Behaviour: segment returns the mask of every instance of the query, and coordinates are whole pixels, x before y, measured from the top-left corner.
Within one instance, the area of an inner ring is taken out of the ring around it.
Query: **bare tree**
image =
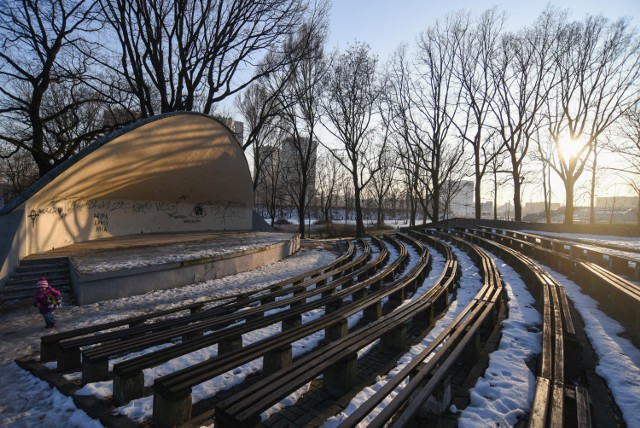
[[[603,138],[594,140],[591,157],[590,174],[591,174],[588,192],[589,194],[589,224],[595,224],[596,220],[596,211],[595,207],[596,203],[595,199],[597,183],[603,172],[601,168],[599,168],[598,160],[602,152],[611,148],[612,146],[612,142],[609,135],[607,135]]]
[[[249,131],[246,140],[243,144],[243,150],[252,149],[253,161],[253,189],[256,190],[262,178],[263,171],[272,156],[273,147],[272,140],[277,132],[276,119],[281,111],[278,97],[265,86],[259,82],[253,82],[236,100],[236,107],[242,116]]]
[[[339,190],[342,186],[345,180],[344,171],[340,163],[332,154],[325,150],[324,152],[318,155],[317,172],[317,190],[320,200],[320,208],[322,215],[322,223],[328,223],[332,222],[332,209],[336,204]]]
[[[495,7],[482,13],[477,22],[472,25],[467,24],[469,17],[463,17],[462,24],[464,33],[458,53],[457,65],[452,68],[461,86],[463,93],[461,100],[464,109],[459,116],[460,121],[454,119],[454,123],[462,137],[473,149],[475,215],[476,220],[481,218],[482,182],[484,176],[493,159],[497,156],[499,152],[493,150],[491,133],[486,124],[491,108],[491,103],[496,92],[495,83],[491,77],[491,67],[495,57],[498,41],[505,19],[504,14],[499,14]]]
[[[0,53],[0,141],[4,142],[0,155],[5,158],[21,150],[31,155],[41,176],[76,153],[78,149],[109,129],[103,118],[107,105],[102,95],[92,83],[92,76],[95,72],[94,65],[86,54],[88,50],[96,48],[91,33],[100,30],[95,20],[96,2],[92,0],[69,1],[65,0],[16,0],[0,2],[0,33],[2,37]]]
[[[397,154],[390,150],[376,151],[380,154],[380,169],[373,175],[371,183],[371,194],[376,206],[376,224],[377,228],[384,228],[384,205],[391,188],[394,183],[397,169]]]
[[[211,113],[216,103],[242,90],[251,83],[298,59],[288,55],[300,51],[284,51],[284,42],[303,24],[308,5],[307,1],[289,0],[268,0],[262,1],[240,0],[233,1],[223,0],[100,0],[103,18],[117,37],[119,50],[114,50],[115,65],[110,57],[102,61],[102,65],[120,78],[120,89],[127,91],[137,99],[141,116],[146,117],[165,112],[185,110]],[[268,55],[270,60],[262,61]]]
[[[384,75],[384,89],[381,93],[380,110],[382,123],[386,130],[390,130],[390,137],[391,145],[397,156],[397,163],[400,174],[400,180],[406,189],[405,194],[406,198],[409,202],[409,222],[411,227],[415,226],[419,195],[424,192],[419,192],[420,183],[424,184],[428,183],[424,176],[425,169],[421,167],[422,156],[417,153],[423,147],[418,142],[423,135],[415,129],[413,116],[414,112],[412,96],[413,87],[412,72],[408,59],[408,49],[407,45],[401,45],[394,53],[391,60],[387,65]]]
[[[640,98],[632,108],[628,109],[623,115],[618,125],[618,133],[620,137],[616,146],[616,150],[622,157],[624,164],[617,167],[609,167],[623,176],[638,197],[637,216],[638,225],[640,225]]]
[[[282,146],[289,149],[285,160],[286,164],[293,174],[285,174],[285,182],[289,194],[297,210],[301,236],[305,237],[304,222],[309,204],[315,195],[316,190],[315,181],[318,143],[316,131],[321,115],[321,101],[323,94],[323,83],[328,70],[323,47],[326,37],[326,10],[320,19],[320,23],[313,28],[304,26],[300,36],[303,40],[295,43],[307,52],[301,61],[291,65],[291,77],[284,86],[280,96],[282,107],[280,125],[287,137]]]
[[[275,219],[278,213],[278,210],[282,211],[282,207],[284,203],[280,180],[282,176],[281,165],[279,157],[279,145],[272,144],[262,146],[261,156],[264,158],[260,165],[262,170],[256,189],[256,198],[258,198],[258,203],[262,205],[266,210],[269,216],[271,226],[273,227]]]
[[[631,30],[627,18],[611,22],[601,16],[588,16],[584,21],[568,23],[559,35],[554,51],[554,64],[559,74],[559,82],[549,99],[548,109],[549,131],[559,155],[555,158],[557,162],[549,165],[559,175],[565,186],[565,223],[573,224],[574,206],[574,189],[577,181],[583,172],[594,149],[594,142],[637,101],[640,90],[636,80],[640,77],[640,41],[635,32]]]
[[[551,172],[549,159],[553,157],[554,150],[552,141],[547,138],[542,139],[541,131],[541,127],[536,127],[535,138],[537,149],[532,158],[540,164],[541,183],[543,192],[543,197],[545,217],[546,223],[551,223],[551,200],[552,196],[551,181]]]
[[[0,183],[3,182],[9,186],[9,199],[13,198],[19,194],[37,180],[38,176],[38,170],[31,156],[26,151],[19,151],[14,155],[6,159],[0,159]],[[7,203],[8,199],[3,202]]]
[[[523,172],[524,164],[540,112],[544,105],[546,95],[557,81],[551,53],[552,44],[566,15],[554,9],[547,9],[538,19],[533,27],[525,29],[515,34],[507,34],[503,36],[493,72],[497,90],[493,110],[497,125],[497,131],[502,139],[510,161],[514,194],[515,221],[522,221],[522,187],[524,183]]]
[[[372,138],[373,125],[372,121],[379,93],[376,81],[377,75],[377,58],[371,55],[369,46],[357,42],[344,52],[334,54],[332,68],[327,79],[327,95],[324,101],[324,110],[328,123],[326,129],[340,141],[344,158],[334,149],[335,156],[349,172],[353,185],[356,220],[356,237],[364,236],[365,231],[362,212],[361,199],[362,191],[378,168],[377,159],[370,149]]]
[[[464,145],[450,138],[449,133],[460,104],[461,93],[455,85],[453,71],[461,43],[465,21],[462,13],[447,17],[444,24],[437,23],[418,37],[417,72],[418,74],[413,102],[418,114],[414,116],[413,124],[416,145],[420,146],[416,153],[421,155],[420,162],[426,170],[430,181],[432,213],[431,217],[434,222],[440,219],[442,188],[451,178],[453,173],[460,170],[464,162]],[[426,207],[423,203],[423,208],[426,214]]]

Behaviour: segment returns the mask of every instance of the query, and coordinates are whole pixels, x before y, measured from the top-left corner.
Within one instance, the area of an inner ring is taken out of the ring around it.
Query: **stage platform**
[[[77,303],[81,305],[146,293],[154,290],[167,289],[218,278],[252,269],[275,262],[295,253],[300,248],[300,239],[298,234],[249,231],[247,232],[197,233],[179,233],[129,236],[103,239],[75,244],[28,257],[34,259],[67,257],[69,261],[71,283]]]

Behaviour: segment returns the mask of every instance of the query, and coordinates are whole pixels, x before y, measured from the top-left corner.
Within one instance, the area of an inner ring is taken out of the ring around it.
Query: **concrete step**
[[[25,272],[17,268],[11,277],[17,280],[30,279],[38,279],[44,276],[48,279],[50,278],[63,277],[69,277],[69,268],[55,268],[47,269],[42,269],[35,271],[29,271]]]
[[[13,277],[7,282],[6,287],[21,287],[26,286],[35,288],[36,286],[37,280],[43,276],[47,278],[48,283],[52,286],[56,287],[62,284],[66,283],[70,283],[70,277],[68,272],[54,275],[50,275],[46,274],[33,276],[29,277],[29,276],[17,278]]]
[[[36,284],[38,279],[45,276],[50,285],[60,291],[63,296],[63,301],[69,304],[75,303],[72,286],[71,285],[68,259],[64,258],[28,258],[21,261],[15,272],[0,292],[0,302],[5,302],[25,300],[32,298],[36,291]]]
[[[20,260],[20,267],[38,266],[45,265],[63,265],[68,266],[68,259],[59,257],[52,257],[34,258],[32,255],[31,257]]]
[[[28,274],[39,273],[45,271],[50,271],[54,272],[59,271],[68,271],[68,264],[42,264],[40,265],[18,266],[13,274]]]

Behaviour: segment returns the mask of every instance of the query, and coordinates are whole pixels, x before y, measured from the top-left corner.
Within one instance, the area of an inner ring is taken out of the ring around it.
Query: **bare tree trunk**
[[[480,160],[478,155],[476,155],[476,162],[475,171],[476,169],[475,178],[475,187],[474,191],[475,203],[475,219],[481,219],[481,214],[482,210],[481,203],[481,183],[482,177],[480,171],[479,164]]]
[[[549,224],[551,223],[551,212],[550,177],[550,169],[548,165],[543,161],[543,180],[544,202],[544,207],[546,223]]]
[[[515,168],[512,174],[513,178],[514,192],[514,199],[513,197],[514,205],[514,211],[515,221],[521,221],[522,219],[521,189],[522,182],[520,172]]]
[[[570,225],[568,224],[573,224],[574,212],[574,183],[573,179],[569,178],[565,182],[565,216],[564,223]]]
[[[592,165],[592,170],[590,188],[590,208],[589,223],[593,225],[595,222],[595,191],[596,183],[597,161],[597,148],[594,146],[597,144],[597,140],[594,144],[593,160]]]

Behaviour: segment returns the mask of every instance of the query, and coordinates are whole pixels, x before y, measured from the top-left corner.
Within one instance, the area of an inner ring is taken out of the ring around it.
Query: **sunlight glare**
[[[577,157],[581,149],[585,146],[586,142],[582,139],[576,139],[567,137],[559,140],[559,155],[563,160],[568,161]]]

